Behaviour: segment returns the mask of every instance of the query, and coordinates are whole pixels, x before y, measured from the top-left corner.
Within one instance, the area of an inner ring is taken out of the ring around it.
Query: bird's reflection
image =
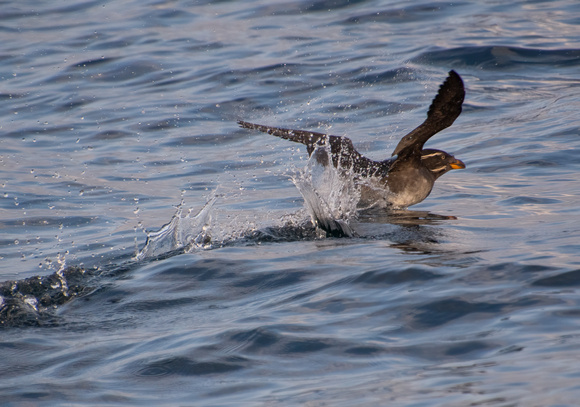
[[[394,209],[386,212],[384,209],[369,209],[359,213],[358,218],[359,222],[364,223],[378,223],[391,224],[401,226],[436,225],[448,220],[457,220],[455,216],[435,214],[427,211],[402,209]]]

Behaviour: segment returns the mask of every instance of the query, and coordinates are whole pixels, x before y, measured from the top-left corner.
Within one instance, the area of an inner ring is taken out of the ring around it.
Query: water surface
[[[72,3],[4,2],[0,8],[0,189],[0,255],[3,327],[0,331],[0,397],[4,405],[324,405],[487,406],[575,405],[580,394],[577,354],[580,343],[580,317],[579,126],[580,11],[574,0],[497,2],[315,1],[158,1],[136,2],[79,1]],[[306,226],[309,218],[300,194],[290,178],[306,166],[306,153],[299,145],[237,128],[236,119],[350,136],[359,151],[375,160],[388,157],[401,136],[422,122],[432,97],[451,68],[463,75],[467,93],[463,113],[452,127],[434,137],[427,145],[449,151],[466,163],[468,169],[444,175],[428,199],[412,208],[423,221],[394,220],[382,214],[357,219],[358,238],[325,238]],[[181,202],[195,214],[216,192],[220,196],[212,208],[209,232],[215,244],[151,259],[131,260],[146,241],[145,230],[155,230],[170,221]]]

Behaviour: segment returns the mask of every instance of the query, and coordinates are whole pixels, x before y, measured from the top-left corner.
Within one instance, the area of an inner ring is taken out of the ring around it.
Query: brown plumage
[[[392,153],[392,157],[383,161],[374,161],[361,155],[354,147],[350,138],[302,130],[285,129],[238,121],[241,127],[258,130],[285,139],[306,145],[309,156],[320,146],[329,145],[334,167],[351,169],[357,176],[357,180],[361,185],[361,206],[390,206],[399,208],[411,206],[424,200],[430,193],[435,182],[440,176],[453,169],[465,169],[465,164],[446,152],[434,149],[423,149],[424,145],[433,135],[450,126],[461,113],[465,92],[462,79],[453,69],[441,86],[428,111],[426,120],[420,125],[401,139]]]

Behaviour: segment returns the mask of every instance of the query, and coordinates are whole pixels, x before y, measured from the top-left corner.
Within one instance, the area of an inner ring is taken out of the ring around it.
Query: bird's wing
[[[424,145],[432,136],[451,125],[461,113],[465,92],[463,82],[460,76],[452,69],[441,86],[428,111],[427,118],[423,123],[401,139],[393,152],[392,156],[404,154],[409,151],[421,151]]]
[[[239,120],[238,123],[241,127],[245,128],[258,130],[284,139],[304,144],[307,148],[309,155],[312,153],[317,146],[325,144],[328,138],[333,138],[336,136],[331,136],[321,133],[301,130],[297,130],[273,127],[251,123]]]
[[[306,145],[308,153],[310,156],[318,146],[322,146],[328,143],[330,147],[334,165],[346,168],[354,167],[355,171],[360,171],[364,168],[371,167],[373,162],[360,154],[355,148],[351,140],[346,137],[335,136],[311,131],[287,129],[255,124],[239,120],[238,123],[242,128],[254,129],[285,139]]]

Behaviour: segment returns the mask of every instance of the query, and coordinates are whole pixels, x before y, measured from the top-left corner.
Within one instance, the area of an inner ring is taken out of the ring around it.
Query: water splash
[[[144,246],[135,257],[136,261],[158,256],[176,250],[181,249],[185,252],[189,252],[196,249],[208,247],[211,239],[207,228],[211,218],[211,210],[218,197],[215,193],[195,216],[191,216],[191,208],[186,215],[182,217],[183,209],[183,201],[178,207],[170,222],[157,231],[147,233],[147,240]]]
[[[232,232],[212,243],[209,232],[212,209],[219,196],[214,193],[195,216],[191,210],[184,216],[184,203],[180,204],[170,222],[157,231],[147,233],[147,242],[133,259],[123,263],[89,269],[76,266],[67,266],[65,255],[59,255],[55,262],[47,258],[47,264],[56,271],[46,276],[38,276],[16,281],[0,282],[0,328],[14,326],[36,326],[57,323],[58,319],[54,311],[60,306],[79,296],[86,295],[99,287],[99,279],[124,273],[130,270],[141,261],[162,256],[227,245],[310,239],[317,238],[316,229],[304,223],[304,216],[300,216],[301,220],[291,217],[279,219],[284,225]],[[294,182],[304,197],[306,208],[315,224],[332,236],[355,236],[354,231],[349,222],[355,217],[359,193],[350,172],[329,165],[329,152],[323,148],[314,153],[303,172],[294,178]]]
[[[8,281],[0,283],[0,327],[39,325],[51,323],[52,311],[61,305],[84,293],[92,291],[91,282],[100,270],[92,271],[73,266],[69,267],[64,266],[56,272],[46,276],[37,276],[15,281]]]
[[[355,184],[352,168],[333,167],[331,160],[330,146],[318,146],[309,159],[304,171],[293,177],[292,180],[304,198],[306,207],[311,217],[313,223],[325,231],[329,236],[340,237],[350,237],[357,235],[351,224],[357,216],[357,205],[360,199],[360,188]]]

